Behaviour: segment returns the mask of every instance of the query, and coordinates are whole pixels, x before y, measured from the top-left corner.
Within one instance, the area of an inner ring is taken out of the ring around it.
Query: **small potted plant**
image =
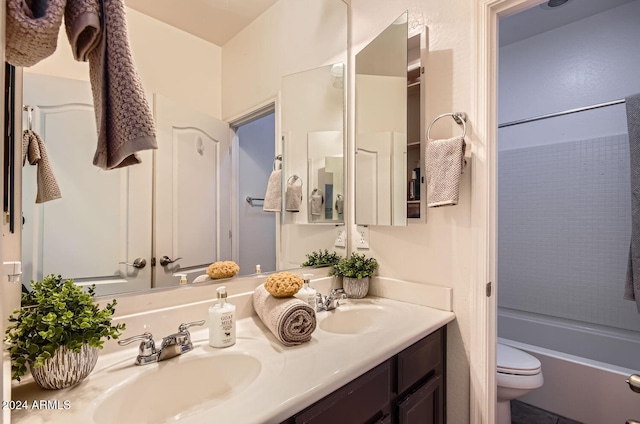
[[[326,249],[317,251],[314,251],[310,254],[306,254],[307,260],[300,265],[303,267],[322,267],[335,265],[341,258],[336,252],[330,252]]]
[[[362,298],[367,295],[369,287],[370,278],[375,272],[379,265],[375,258],[367,258],[364,254],[360,254],[353,252],[350,257],[341,259],[334,266],[329,275],[342,276],[343,287],[347,295],[352,298]]]
[[[88,376],[95,366],[98,356],[98,350],[103,348],[104,339],[117,339],[126,326],[122,323],[112,326],[111,321],[116,299],[101,309],[93,301],[94,287],[90,287],[87,292],[70,280],[63,281],[62,277],[51,274],[45,277],[42,282],[32,282],[32,292],[22,294],[22,308],[13,312],[9,319],[10,324],[6,331],[6,340],[12,363],[12,378],[19,381],[26,374],[28,366],[36,383],[46,389],[59,389],[71,386],[81,381]]]

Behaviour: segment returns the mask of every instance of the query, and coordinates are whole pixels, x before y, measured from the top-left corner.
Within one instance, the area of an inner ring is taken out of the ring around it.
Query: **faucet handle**
[[[331,290],[331,292],[330,297],[333,298],[339,297],[341,299],[346,299],[348,296],[345,292],[343,288],[335,288]]]
[[[141,341],[139,349],[139,356],[148,356],[152,355],[156,353],[156,349],[152,334],[148,332],[142,333],[144,334],[134,336],[129,338],[118,341],[118,344],[122,346],[127,345],[133,342],[137,341]]]
[[[178,331],[180,332],[184,332],[187,331],[188,328],[195,326],[200,326],[204,325],[206,321],[204,320],[199,320],[201,321],[197,321],[188,323],[184,323],[180,324]]]

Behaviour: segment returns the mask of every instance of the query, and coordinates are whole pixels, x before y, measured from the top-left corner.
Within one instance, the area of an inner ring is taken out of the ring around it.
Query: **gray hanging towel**
[[[74,55],[81,59],[85,57],[89,60],[90,78],[98,131],[98,141],[93,163],[101,169],[114,169],[140,163],[137,152],[144,150],[157,148],[153,116],[145,95],[144,89],[134,65],[129,45],[127,29],[125,8],[123,0],[68,0],[70,4],[79,7],[84,7],[87,14],[80,13],[70,5],[68,18],[64,21],[71,38]],[[102,11],[100,42],[97,43],[91,26],[95,24],[95,15]],[[92,45],[96,46],[89,51]]]
[[[282,194],[282,169],[274,169],[270,175],[268,180],[266,192],[264,198],[263,211],[270,212],[281,212]]]
[[[626,98],[626,108],[628,132],[630,147],[631,193],[631,213],[632,217],[631,240],[626,280],[625,284],[624,299],[635,301],[639,314],[640,312],[640,93],[638,93]]]
[[[56,50],[59,31],[62,21],[66,0],[7,0],[6,5],[6,61],[15,66],[30,67],[50,56]]]
[[[23,167],[27,160],[32,165],[37,165],[37,188],[36,203],[41,203],[56,199],[61,198],[61,193],[47,154],[45,145],[41,137],[35,132],[31,130],[24,130],[22,144]]]

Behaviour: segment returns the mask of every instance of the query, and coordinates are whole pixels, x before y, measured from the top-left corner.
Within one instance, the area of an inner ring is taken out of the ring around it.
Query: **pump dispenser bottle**
[[[217,290],[218,303],[211,306],[208,311],[209,317],[209,345],[213,347],[220,348],[227,347],[235,344],[236,340],[235,323],[236,319],[235,314],[236,306],[226,302],[227,295],[225,286],[220,286]]]
[[[294,296],[299,299],[310,305],[315,311],[316,305],[316,290],[309,286],[311,277],[313,277],[313,274],[302,274],[303,282],[303,286]]]

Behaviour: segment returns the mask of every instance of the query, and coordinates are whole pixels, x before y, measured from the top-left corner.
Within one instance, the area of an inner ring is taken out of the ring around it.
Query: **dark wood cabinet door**
[[[443,338],[442,331],[438,331],[417,342],[397,355],[397,366],[398,378],[397,395],[401,395],[406,391],[410,389],[421,380],[430,375],[441,375],[443,368],[442,364],[443,352]]]
[[[443,424],[443,404],[442,399],[443,393],[442,378],[437,376],[421,387],[404,398],[398,405],[398,424]]]
[[[301,413],[294,417],[296,424],[348,424],[362,424],[373,421],[376,415],[389,406],[390,402],[391,379],[390,374],[391,368],[389,360],[333,393]]]

